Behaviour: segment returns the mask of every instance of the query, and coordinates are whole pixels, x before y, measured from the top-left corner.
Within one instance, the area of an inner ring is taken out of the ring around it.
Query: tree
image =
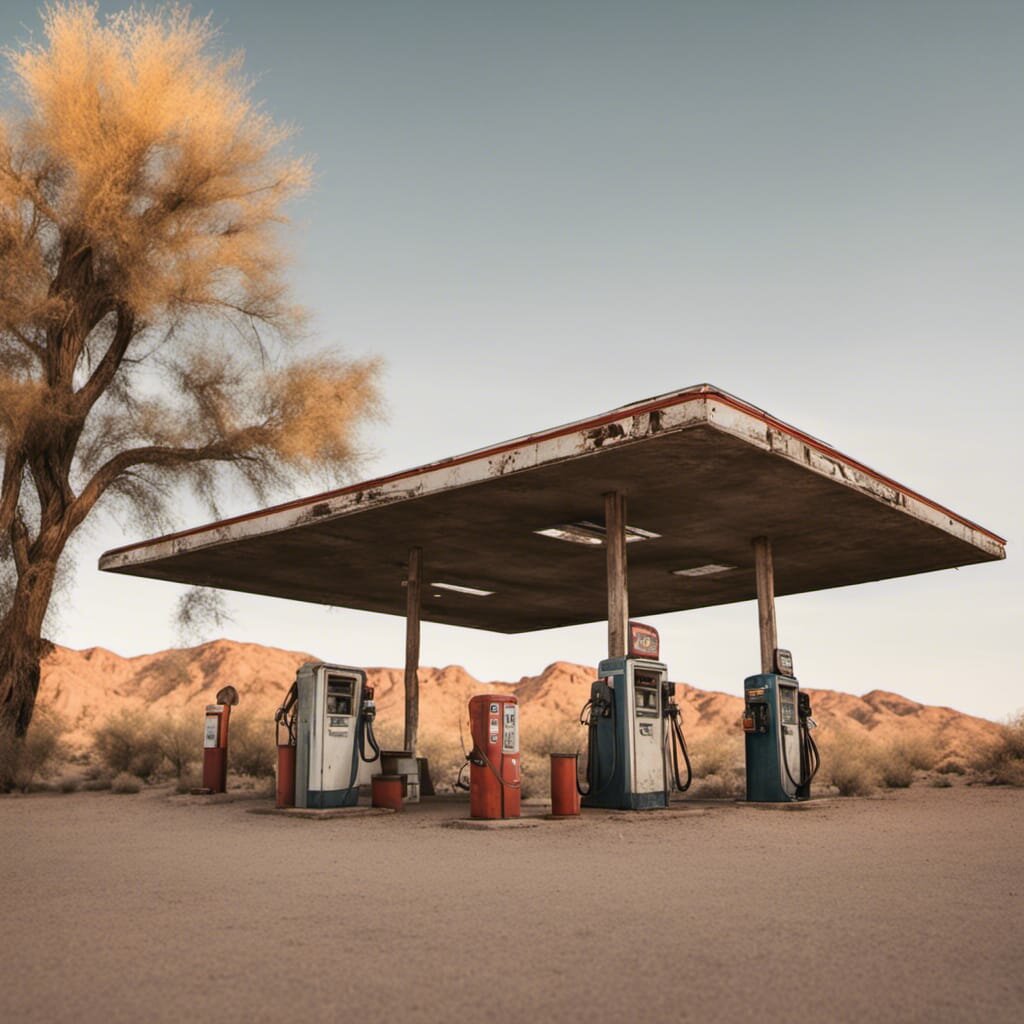
[[[0,121],[0,506],[0,735],[23,737],[30,723],[46,644],[41,635],[61,560],[71,537],[98,507],[163,526],[181,485],[207,500],[214,512],[226,476],[241,479],[264,498],[269,488],[314,475],[336,477],[350,471],[359,454],[357,428],[377,410],[377,362],[301,353],[303,315],[289,302],[280,232],[287,203],[309,187],[310,165],[284,151],[289,132],[255,106],[238,55],[219,52],[211,23],[177,7],[123,13],[102,21],[93,5],[74,1],[45,8],[43,43],[7,52],[18,110]]]

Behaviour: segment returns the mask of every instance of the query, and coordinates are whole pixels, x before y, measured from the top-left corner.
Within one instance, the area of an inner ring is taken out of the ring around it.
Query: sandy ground
[[[207,803],[152,790],[136,796],[90,793],[0,798],[0,1021],[355,1021],[361,1024],[483,1020],[536,1021],[1015,1021],[1024,1020],[1024,790],[915,788],[882,798],[823,802],[795,812],[723,804],[642,814],[589,812],[580,820],[543,823],[535,828],[476,832],[445,826],[468,813],[467,804],[443,799],[391,816],[312,822],[246,813],[256,802]]]

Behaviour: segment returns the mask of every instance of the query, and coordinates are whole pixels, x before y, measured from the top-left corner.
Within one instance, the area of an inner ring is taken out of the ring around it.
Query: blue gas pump
[[[667,666],[658,660],[660,643],[656,629],[639,623],[629,623],[629,655],[601,661],[598,668],[600,678],[592,684],[590,698],[581,711],[580,721],[588,730],[587,786],[578,785],[582,806],[621,809],[646,809],[667,807],[672,789],[684,792],[689,788],[692,772],[675,696],[675,684],[668,681]],[[680,759],[686,768],[686,779],[681,778]]]
[[[746,800],[756,802],[788,802],[810,798],[810,785],[820,765],[819,753],[811,732],[814,727],[809,696],[801,691],[794,673],[791,652],[777,648],[773,658],[775,672],[750,676],[744,681],[745,705],[742,722],[745,735]]]

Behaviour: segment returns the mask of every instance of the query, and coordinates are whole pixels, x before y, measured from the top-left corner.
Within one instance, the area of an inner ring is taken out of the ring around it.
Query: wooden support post
[[[755,558],[761,661],[761,672],[765,674],[774,672],[774,652],[778,645],[776,623],[774,593],[774,573],[771,541],[766,537],[757,537],[752,542]]]
[[[605,493],[605,516],[607,575],[608,635],[608,657],[622,657],[626,655],[629,612],[626,543],[626,500],[624,495],[618,492]]]
[[[418,672],[420,653],[420,628],[422,569],[422,549],[414,546],[409,553],[406,586],[406,638],[404,679],[405,701],[404,750],[416,755],[418,740],[419,704]]]

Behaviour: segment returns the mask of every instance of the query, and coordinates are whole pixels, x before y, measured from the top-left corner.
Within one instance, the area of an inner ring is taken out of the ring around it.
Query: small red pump
[[[211,793],[226,793],[229,721],[231,708],[239,703],[238,693],[232,685],[219,690],[216,696],[217,704],[206,705],[205,718],[202,783],[203,789]]]
[[[473,748],[468,757],[470,768],[470,817],[486,819],[515,818],[520,817],[520,790],[521,786],[519,740],[518,703],[516,696],[484,694],[472,697],[469,704]]]

